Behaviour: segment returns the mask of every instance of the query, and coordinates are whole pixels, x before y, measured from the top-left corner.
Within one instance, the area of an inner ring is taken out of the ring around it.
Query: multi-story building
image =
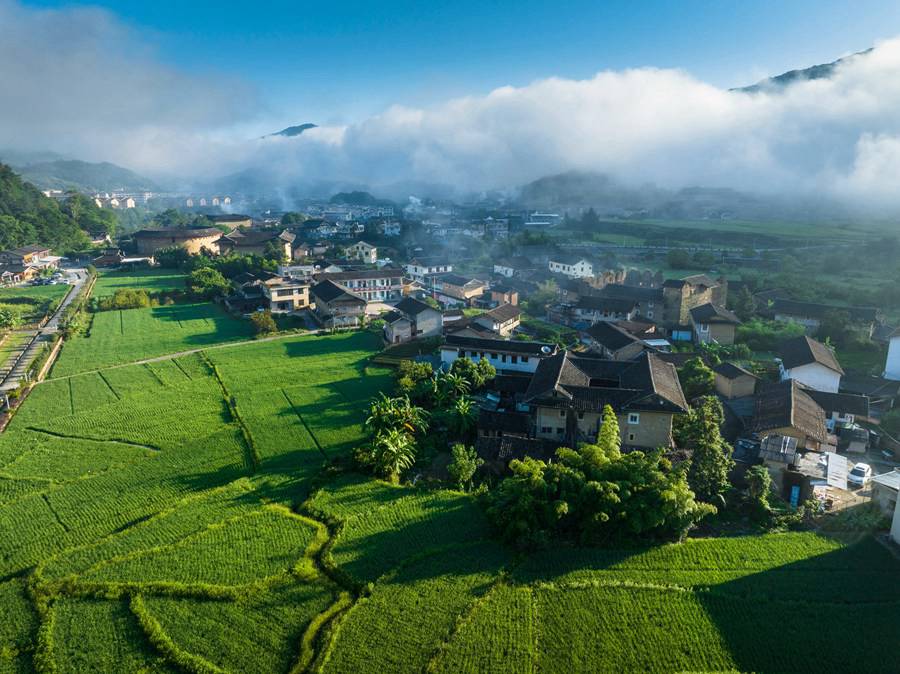
[[[272,276],[261,281],[261,288],[272,313],[288,313],[309,308],[310,304],[309,291],[310,285],[306,281],[290,277]]]
[[[323,281],[327,280],[339,284],[369,302],[380,302],[401,299],[403,294],[403,270],[390,267],[374,270],[347,271],[315,274],[315,281]]]
[[[551,257],[548,263],[549,272],[563,274],[570,277],[577,278],[589,277],[593,275],[593,266],[591,262],[586,259],[581,257],[564,255],[560,256]]]
[[[453,271],[453,265],[443,258],[433,257],[419,257],[414,258],[404,265],[405,270],[408,276],[412,279],[419,282],[425,283],[427,279],[433,278],[435,275],[449,273]]]
[[[515,372],[534,373],[538,367],[539,362],[552,356],[558,352],[558,347],[554,344],[538,342],[484,338],[454,335],[446,336],[445,342],[441,347],[441,363],[448,369],[457,358],[468,358],[474,361],[485,359],[500,372]]]

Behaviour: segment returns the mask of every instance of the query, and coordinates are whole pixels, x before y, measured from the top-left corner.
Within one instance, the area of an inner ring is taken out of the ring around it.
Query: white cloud
[[[749,93],[723,91],[681,71],[652,69],[602,72],[587,80],[549,78],[521,87],[503,87],[484,95],[455,99],[423,110],[394,105],[381,114],[350,125],[321,127],[294,138],[259,138],[245,132],[251,123],[259,125],[258,104],[246,89],[220,79],[191,76],[160,64],[139,40],[110,15],[96,10],[36,11],[0,0],[0,78],[4,93],[0,114],[0,147],[12,145],[56,149],[89,159],[108,159],[142,171],[190,174],[201,180],[250,167],[263,167],[289,185],[299,180],[333,179],[378,185],[405,180],[448,183],[472,190],[516,185],[544,175],[574,169],[600,171],[630,183],[653,182],[670,188],[691,185],[726,186],[744,190],[814,194],[900,207],[900,193],[894,185],[900,164],[900,39],[882,42],[871,53],[846,60],[830,79],[795,83],[784,90]]]

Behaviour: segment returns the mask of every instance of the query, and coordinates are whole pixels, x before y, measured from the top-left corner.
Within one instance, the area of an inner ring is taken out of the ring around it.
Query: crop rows
[[[184,290],[186,275],[175,271],[151,269],[122,272],[105,272],[99,275],[94,286],[93,295],[99,298],[111,296],[119,289],[126,289],[145,290],[149,293],[172,290]]]
[[[249,323],[232,318],[216,305],[207,303],[164,306],[152,308],[100,312],[94,315],[89,335],[76,337],[67,344],[52,372],[52,376],[59,377],[197,348],[214,344],[248,338],[252,335]]]
[[[413,561],[376,585],[371,595],[358,601],[341,623],[323,667],[324,672],[420,672],[439,649],[451,636],[460,617],[474,601],[489,590],[498,572],[509,560],[509,553],[494,543],[483,542],[468,546],[459,545],[443,553],[435,554]]]
[[[232,672],[269,674],[288,671],[298,656],[302,636],[309,623],[333,601],[333,592],[329,586],[319,583],[292,583],[270,587],[239,601],[218,601],[183,599],[164,597],[147,597],[143,600],[147,610],[180,649],[203,658],[214,665]]]
[[[243,585],[288,572],[303,556],[304,551],[314,538],[315,529],[297,518],[286,515],[274,509],[261,509],[239,517],[210,525],[196,534],[170,545],[141,550],[122,557],[115,557],[104,561],[82,573],[81,577],[87,582],[134,583],[196,583],[212,585]]]

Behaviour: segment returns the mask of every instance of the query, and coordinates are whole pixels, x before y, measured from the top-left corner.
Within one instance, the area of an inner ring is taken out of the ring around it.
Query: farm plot
[[[45,316],[51,314],[59,305],[72,286],[64,284],[54,284],[56,285],[32,286],[23,286],[7,288],[0,288],[0,309],[8,310],[20,321],[25,324],[37,323]]]
[[[332,589],[324,584],[293,583],[275,586],[236,601],[191,600],[146,596],[144,602],[147,612],[155,619],[177,647],[221,668],[232,672],[268,674],[275,672],[287,672],[299,656],[304,632],[316,615],[326,610],[334,598]]]
[[[108,672],[145,672],[155,674],[167,674],[177,672],[153,648],[124,601],[107,601],[63,598],[52,606],[53,622],[51,659],[59,673]]]
[[[410,563],[376,585],[371,595],[358,601],[341,623],[322,668],[323,672],[421,672],[444,642],[449,639],[459,618],[473,602],[489,590],[498,572],[510,559],[509,553],[495,543],[483,542],[468,546],[457,546],[446,552],[428,556]]]
[[[112,272],[104,272],[98,275],[92,295],[99,298],[113,295],[116,290],[125,289],[144,290],[150,293],[173,290],[183,290],[185,286],[186,275],[172,270],[162,270],[149,269],[143,270]]]
[[[129,363],[159,356],[252,337],[252,328],[248,322],[234,319],[217,306],[210,303],[163,306],[154,308],[99,312],[94,314],[88,336],[79,336],[70,341],[63,350],[52,372],[52,377],[61,377],[120,364]]]

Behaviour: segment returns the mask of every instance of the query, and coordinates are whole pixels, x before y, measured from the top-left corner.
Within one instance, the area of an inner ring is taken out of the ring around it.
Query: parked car
[[[856,463],[848,475],[848,481],[853,484],[862,487],[864,487],[872,477],[872,469],[868,464],[862,463]]]

